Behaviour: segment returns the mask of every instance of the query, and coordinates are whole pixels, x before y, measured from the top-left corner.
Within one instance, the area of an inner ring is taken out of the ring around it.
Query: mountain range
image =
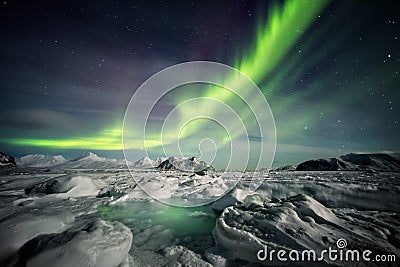
[[[370,153],[366,154],[356,153],[349,153],[351,154],[344,155],[337,158],[310,160],[301,163],[294,169],[297,171],[336,171],[340,170],[347,171],[360,171],[364,170],[379,171],[400,171],[400,153]]]
[[[0,152],[0,167],[5,168],[18,166],[25,167],[50,167],[70,169],[124,169],[128,166],[131,168],[156,168],[163,171],[170,170],[178,170],[203,173],[214,169],[206,163],[194,157],[189,158],[185,157],[160,157],[153,160],[146,156],[133,163],[122,159],[114,159],[101,157],[92,152],[88,152],[70,160],[65,159],[62,155],[51,156],[38,154],[28,155],[18,158],[14,158],[5,154]],[[274,169],[274,171],[363,171],[367,170],[372,171],[400,171],[400,153],[352,153],[335,158],[319,159],[305,161],[295,166],[289,165]]]
[[[24,156],[16,159],[17,166],[26,167],[52,167],[68,169],[122,169],[126,168],[126,164],[125,160],[114,159],[101,157],[96,154],[92,152],[87,152],[71,160],[67,160],[61,155],[50,156],[46,155],[37,154],[29,155]],[[129,162],[128,164],[133,164]]]

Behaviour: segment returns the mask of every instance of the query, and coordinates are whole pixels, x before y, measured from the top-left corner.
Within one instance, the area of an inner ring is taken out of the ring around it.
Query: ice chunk
[[[118,222],[108,222],[101,220],[97,220],[93,221],[89,220],[78,223],[69,229],[61,233],[40,235],[29,241],[19,250],[17,265],[25,263],[29,266],[93,266],[99,267],[120,266],[128,264],[128,253],[130,249],[132,241],[132,233],[127,227]]]

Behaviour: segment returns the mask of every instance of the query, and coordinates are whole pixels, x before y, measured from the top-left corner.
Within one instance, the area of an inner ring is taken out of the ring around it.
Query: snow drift
[[[330,247],[337,249],[336,241],[341,238],[345,239],[348,245],[345,249],[371,250],[375,254],[394,254],[399,258],[400,254],[397,247],[399,239],[399,230],[382,219],[375,219],[373,215],[362,215],[353,210],[331,210],[309,196],[301,194],[289,198],[278,200],[271,200],[265,197],[253,195],[242,204],[226,208],[217,221],[213,232],[215,241],[237,259],[241,259],[260,264],[273,265],[283,265],[276,258],[272,261],[260,262],[257,258],[257,252],[266,246],[271,250],[285,250],[287,255],[291,250],[301,251],[306,250],[314,250],[319,256],[321,251]],[[327,256],[324,260],[325,264],[339,264],[330,261]]]

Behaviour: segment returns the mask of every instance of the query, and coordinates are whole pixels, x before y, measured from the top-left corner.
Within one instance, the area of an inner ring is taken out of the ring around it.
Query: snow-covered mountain
[[[294,171],[296,168],[296,166],[292,165],[283,165],[285,166],[278,167],[272,170],[275,171]]]
[[[338,170],[351,171],[365,170],[380,171],[400,171],[400,153],[377,153],[369,154],[353,153],[349,153],[351,154],[344,155],[337,158],[322,159],[305,161],[306,162],[301,163],[296,167],[296,171],[334,171]]]
[[[42,154],[27,155],[17,159],[17,165],[25,167],[53,167],[71,169],[123,169],[127,168],[127,164],[125,160],[114,159],[101,157],[92,152],[87,152],[71,160],[67,160],[61,155],[54,156],[40,155]],[[189,158],[185,157],[177,157],[173,156],[168,158],[164,157],[159,157],[154,160],[146,156],[134,163],[128,162],[128,166],[135,168],[156,168],[162,170],[179,170],[187,172],[191,172],[203,175],[210,171],[215,169],[206,163],[194,157]]]
[[[100,157],[96,154],[91,152],[88,152],[81,155],[74,159],[69,161],[62,165],[63,168],[78,169],[115,169],[113,168],[119,169],[127,168],[125,160],[113,159],[108,158]]]
[[[8,155],[4,153],[0,152],[0,168],[16,167],[16,163],[14,157]]]
[[[18,165],[28,167],[45,167],[56,166],[64,163],[68,161],[61,155],[51,156],[38,154],[34,154],[32,155],[27,155],[16,159],[17,166]]]
[[[156,165],[158,166],[159,165],[166,160],[167,160],[167,157],[157,157],[155,161]]]
[[[163,157],[159,157],[155,159],[157,160],[153,160],[146,156],[131,165],[136,168],[153,168],[158,167],[161,163],[167,159],[168,158]]]
[[[70,161],[77,161],[85,159],[87,160],[89,159],[97,161],[99,160],[103,160],[106,158],[100,157],[96,154],[92,152],[87,152],[77,157]]]
[[[27,155],[17,159],[17,165],[25,167],[53,167],[71,169],[122,169],[127,168],[125,160],[113,159],[101,157],[96,154],[92,152],[87,152],[71,160],[66,160],[63,156],[59,155],[55,156],[50,156],[37,154],[31,155]]]
[[[161,170],[179,170],[187,172],[193,172],[199,174],[204,174],[211,170],[214,170],[214,168],[210,166],[205,162],[200,160],[195,157],[187,158],[189,157],[178,157],[172,156],[167,159],[160,164],[157,168]]]

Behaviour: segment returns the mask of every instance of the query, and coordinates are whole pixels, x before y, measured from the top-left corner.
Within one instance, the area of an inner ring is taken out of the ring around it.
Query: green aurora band
[[[297,77],[303,74],[294,72],[297,63],[303,59],[300,54],[291,60],[292,64],[281,64],[283,60],[293,48],[328,3],[328,0],[310,1],[287,0],[283,6],[273,5],[269,9],[268,20],[262,20],[258,22],[254,46],[249,49],[242,55],[238,55],[234,61],[234,67],[246,75],[262,88],[262,92],[267,98],[273,96],[275,87],[284,79],[289,71]],[[121,122],[114,127],[104,129],[93,136],[80,136],[68,138],[56,139],[15,138],[2,140],[6,143],[14,145],[43,147],[48,148],[110,150],[121,150],[123,146],[121,141],[122,131]],[[177,123],[185,128],[173,133],[163,133],[163,141],[160,132],[151,132],[145,137],[146,148],[152,148],[156,149],[163,145],[174,142],[178,139],[190,138],[192,134],[204,126],[204,121],[196,120],[190,123],[186,123],[199,108],[204,110],[201,101],[193,107],[183,106],[179,110],[181,114],[181,121]],[[211,86],[202,96],[230,104],[235,101],[235,96],[228,90]],[[272,107],[274,114],[278,114],[294,103],[301,100],[299,93],[291,96],[287,96]],[[254,116],[249,109],[243,108],[240,113],[240,117],[247,127],[258,127],[257,123],[253,121]],[[308,113],[301,119],[292,120],[296,124],[305,124],[319,116]],[[132,141],[124,149],[142,149],[142,140]],[[237,138],[242,133],[230,133],[229,138],[223,137],[219,145],[224,145],[230,142],[232,138]],[[176,105],[192,97],[190,92],[173,100]],[[217,111],[217,106],[207,106],[206,109],[210,116]],[[316,58],[309,59],[307,64],[312,64],[320,59],[316,54]],[[228,76],[225,83],[227,88],[232,81]],[[305,44],[304,50],[312,49],[311,44]],[[253,103],[246,103],[250,106],[257,105],[258,102],[256,98]],[[278,73],[274,71],[278,66],[283,66]],[[246,94],[245,87],[242,94]],[[279,138],[281,134],[278,128]]]

